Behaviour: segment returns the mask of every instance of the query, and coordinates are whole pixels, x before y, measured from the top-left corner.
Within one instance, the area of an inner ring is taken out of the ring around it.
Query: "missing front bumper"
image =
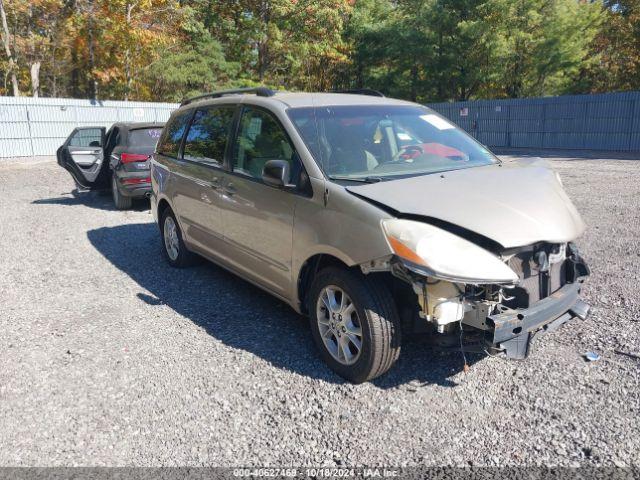
[[[494,351],[502,351],[506,354],[507,358],[522,359],[528,355],[531,342],[534,336],[553,331],[572,319],[576,317],[584,319],[588,316],[589,306],[579,298],[581,287],[581,282],[567,284],[546,298],[536,303],[529,308],[512,310],[505,309],[499,313],[488,316],[486,322],[488,329],[484,333],[485,344]]]

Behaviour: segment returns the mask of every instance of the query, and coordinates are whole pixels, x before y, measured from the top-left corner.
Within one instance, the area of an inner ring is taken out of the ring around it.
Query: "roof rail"
[[[376,90],[365,88],[360,89],[354,89],[338,90],[334,90],[330,93],[353,94],[366,95],[370,96],[385,97],[384,94]]]
[[[252,87],[248,88],[244,88],[224,90],[209,93],[186,99],[181,102],[181,106],[189,104],[195,101],[207,98],[218,98],[226,95],[239,94],[256,94],[257,96],[268,97],[274,96],[276,92],[268,88],[264,87]]]

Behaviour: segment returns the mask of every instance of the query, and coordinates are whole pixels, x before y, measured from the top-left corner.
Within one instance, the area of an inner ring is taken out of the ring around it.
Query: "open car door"
[[[105,161],[104,154],[105,127],[79,127],[74,130],[57,152],[57,158],[58,164],[67,170],[71,175],[78,186],[83,189],[89,190],[106,188],[108,184],[108,161]]]

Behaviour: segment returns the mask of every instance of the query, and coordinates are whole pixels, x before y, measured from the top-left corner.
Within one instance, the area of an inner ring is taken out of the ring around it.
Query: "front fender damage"
[[[580,297],[582,285],[590,270],[573,243],[554,246],[540,244],[524,250],[523,254],[505,256],[505,261],[517,261],[522,263],[521,278],[517,287],[528,295],[525,300],[521,297],[516,298],[513,294],[515,286],[465,284],[435,279],[417,271],[398,257],[391,255],[361,264],[360,269],[366,274],[387,272],[404,284],[414,293],[412,297],[403,296],[403,301],[414,297],[415,317],[410,323],[412,330],[438,335],[459,337],[461,332],[469,348],[490,353],[504,353],[507,358],[522,359],[528,355],[532,341],[537,336],[554,331],[574,318],[586,319],[590,308]],[[543,266],[535,263],[544,257]],[[540,251],[546,251],[549,255],[539,255]],[[403,310],[404,305],[398,305],[398,310]]]

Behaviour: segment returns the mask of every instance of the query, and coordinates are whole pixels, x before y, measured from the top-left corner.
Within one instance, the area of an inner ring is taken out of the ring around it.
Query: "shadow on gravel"
[[[341,378],[331,372],[317,355],[306,320],[295,312],[286,304],[212,263],[203,261],[201,265],[188,269],[174,269],[167,264],[162,256],[157,226],[151,223],[98,228],[87,232],[91,244],[116,267],[131,277],[144,290],[137,293],[137,298],[150,305],[166,305],[203,328],[212,336],[229,346],[250,352],[280,368],[310,377],[333,383],[346,383]],[[373,382],[379,388],[394,388],[407,383],[456,386],[449,378],[462,370],[463,364],[461,353],[444,353],[435,351],[418,340],[413,340],[406,343],[398,363],[389,373]],[[470,363],[475,359],[466,355]]]
[[[59,197],[34,200],[31,204],[42,205],[57,205],[74,206],[79,205],[102,210],[115,210],[110,191],[91,191],[83,192],[76,189]],[[149,201],[144,199],[133,201],[132,210],[143,211],[149,209]]]

